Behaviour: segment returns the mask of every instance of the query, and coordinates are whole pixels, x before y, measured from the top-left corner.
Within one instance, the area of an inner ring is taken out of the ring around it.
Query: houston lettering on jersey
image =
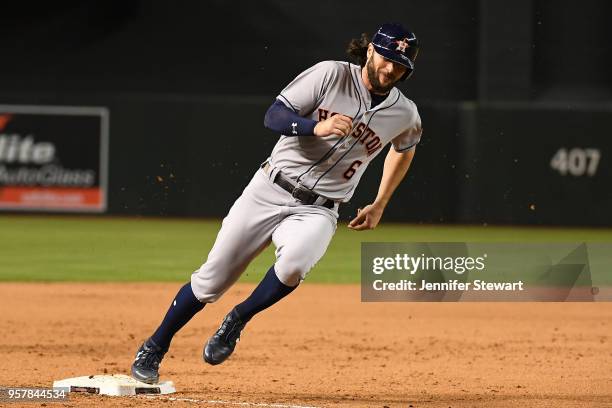
[[[368,157],[382,147],[382,143],[380,139],[372,129],[367,126],[363,123],[359,123],[351,132],[351,136],[356,139],[359,139],[359,141],[364,147],[366,151]],[[337,112],[333,112],[330,114],[329,110],[318,108],[318,120],[321,121],[338,114]]]

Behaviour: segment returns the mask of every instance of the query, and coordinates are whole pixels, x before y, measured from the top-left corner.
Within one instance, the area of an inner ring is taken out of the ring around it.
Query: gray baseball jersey
[[[371,97],[361,78],[361,67],[345,62],[325,61],[317,64],[300,74],[276,97],[301,116],[320,121],[336,114],[342,114],[352,118],[353,130],[348,136],[311,137],[281,136],[270,157],[270,163],[304,186],[328,198],[345,202],[349,200],[367,166],[390,141],[396,151],[405,151],[412,148],[419,142],[421,135],[421,121],[415,104],[394,87],[384,102],[370,110]]]

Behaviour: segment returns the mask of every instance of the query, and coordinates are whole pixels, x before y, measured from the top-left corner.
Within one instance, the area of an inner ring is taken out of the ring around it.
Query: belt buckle
[[[294,187],[291,193],[292,196],[297,199],[301,201],[300,194],[300,193],[302,190],[298,187]]]
[[[295,198],[304,203],[308,205],[312,204],[311,199],[312,198],[308,193],[308,192],[304,190],[299,187],[295,187],[292,191],[291,195]]]

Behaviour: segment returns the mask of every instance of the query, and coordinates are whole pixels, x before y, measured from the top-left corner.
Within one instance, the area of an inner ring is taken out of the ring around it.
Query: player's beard
[[[372,88],[372,92],[379,94],[387,94],[395,85],[398,81],[393,81],[386,85],[381,84],[378,78],[378,74],[374,66],[373,58],[372,57],[367,60],[366,65],[366,69],[369,81]]]

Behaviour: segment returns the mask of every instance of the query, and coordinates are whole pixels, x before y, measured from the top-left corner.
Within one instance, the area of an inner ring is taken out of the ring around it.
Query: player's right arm
[[[319,122],[300,116],[289,108],[280,100],[276,100],[267,111],[264,120],[264,126],[273,131],[288,136],[316,136],[323,137],[333,135],[345,136],[351,131],[352,123],[351,119],[344,115],[335,115]]]
[[[324,61],[317,64],[298,75],[278,96],[276,101],[267,111],[264,120],[265,127],[286,136],[318,136],[323,137],[333,135],[344,136],[350,132],[352,124],[351,119],[343,115],[334,115],[322,121],[318,122],[309,118],[319,105],[325,96],[327,90],[338,79],[338,73],[341,68],[338,62],[332,61]]]

